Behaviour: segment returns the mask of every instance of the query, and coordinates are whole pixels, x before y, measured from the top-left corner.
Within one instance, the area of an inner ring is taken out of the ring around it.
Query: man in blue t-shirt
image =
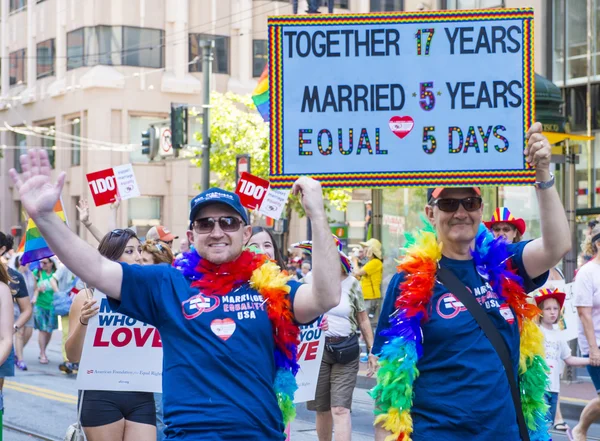
[[[21,158],[24,174],[11,173],[20,192],[22,204],[36,224],[52,249],[66,266],[84,281],[106,294],[117,311],[156,326],[160,332],[164,351],[163,382],[164,417],[167,427],[165,434],[167,440],[285,440],[282,416],[274,390],[276,367],[273,332],[264,298],[245,281],[224,295],[210,295],[191,288],[183,273],[168,265],[140,266],[114,262],[104,258],[94,249],[73,234],[52,210],[59,197],[64,180],[64,172],[55,184],[50,181],[50,170],[46,152],[32,149]],[[236,262],[251,234],[246,212],[237,195],[214,187],[191,200],[189,241],[210,269],[212,278],[235,279],[235,274],[218,271],[230,262]],[[313,238],[313,285],[302,285],[290,282],[290,300],[295,321],[300,324],[310,322],[339,303],[341,292],[338,251],[331,235],[324,207],[320,183],[302,176],[294,185],[293,192],[302,196],[302,203],[311,222]]]
[[[442,284],[436,282],[429,306],[429,320],[422,326],[423,338],[423,354],[416,365],[420,375],[415,381],[411,415],[413,419],[413,441],[428,441],[432,440],[461,441],[477,439],[477,441],[518,441],[520,437],[516,414],[504,368],[494,348],[465,306]],[[520,336],[515,312],[500,300],[483,275],[478,272],[470,255],[482,219],[483,203],[479,187],[459,188],[438,187],[428,190],[428,202],[424,212],[436,230],[438,239],[442,244],[442,257],[440,265],[451,270],[475,296],[503,337],[509,349],[515,372],[518,372]],[[551,146],[541,134],[541,124],[536,123],[528,133],[528,148],[525,153],[529,162],[536,167],[537,192],[542,232],[541,239],[509,245],[513,266],[524,281],[524,288],[528,293],[545,283],[549,269],[555,266],[570,248],[570,235],[567,220],[558,194],[554,187],[554,177],[549,170]],[[390,325],[386,318],[394,313],[394,306],[404,274],[395,274],[389,285],[369,362],[373,364],[386,341],[379,333]],[[376,426],[376,441],[383,441],[390,433]]]

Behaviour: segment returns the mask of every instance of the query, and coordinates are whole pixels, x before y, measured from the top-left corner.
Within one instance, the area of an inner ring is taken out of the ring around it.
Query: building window
[[[16,51],[9,54],[10,68],[9,77],[9,85],[18,85],[26,83],[26,49],[22,49],[17,51]]]
[[[136,228],[137,234],[141,238],[145,237],[148,230],[153,226],[160,225],[162,212],[162,197],[153,197],[143,196],[128,200],[128,226]]]
[[[55,167],[55,128],[54,124],[44,124],[38,126],[43,137],[40,138],[41,146],[42,148],[46,149],[51,167],[53,170]]]
[[[333,0],[334,1],[334,7],[344,9],[349,9],[349,0]],[[332,0],[328,0],[328,1],[332,1]]]
[[[69,70],[77,68],[83,66],[84,56],[84,27],[70,32],[67,35],[67,69]]]
[[[195,63],[190,64],[189,69],[190,72],[202,72],[202,47],[201,49],[202,40],[207,39],[213,41],[212,52],[213,55],[212,68],[213,73],[229,74],[229,62],[230,38],[226,36],[211,35],[205,34],[189,34],[189,58],[190,62],[196,59]]]
[[[568,2],[558,1],[553,1],[553,69],[552,76],[554,82],[565,82],[565,67],[564,63],[565,57],[564,43],[565,29],[565,16],[567,32],[566,80],[577,80],[581,83],[587,80],[587,0],[573,0]],[[596,21],[591,25],[595,28],[592,32],[593,36],[591,48],[591,57],[592,61],[591,76],[600,75],[600,17],[600,0],[592,0],[592,13]]]
[[[20,174],[21,172],[20,156],[27,153],[27,140],[25,135],[18,133],[14,133],[14,140],[16,148],[14,152],[14,167]]]
[[[41,78],[54,75],[55,45],[55,39],[50,39],[43,42],[37,44],[37,62],[36,66],[37,78]]]
[[[447,9],[474,9],[497,8],[503,8],[505,2],[502,0],[447,0]]]
[[[123,27],[123,65],[147,67],[152,68],[159,68],[164,66],[164,40],[163,42],[164,34],[163,30],[129,27]]]
[[[67,34],[67,66],[69,70],[84,66],[107,65],[122,65],[155,68],[160,68],[164,66],[164,30],[121,26],[96,26],[77,29]]]
[[[26,0],[10,0],[9,5],[9,11],[10,13],[24,9],[26,6]]]
[[[403,0],[370,0],[370,12],[381,12],[400,11],[404,10]]]
[[[81,122],[80,118],[76,118],[70,121],[71,125],[71,135],[78,138],[73,138],[71,145],[71,166],[77,166],[81,165],[81,142],[79,138],[81,137]]]
[[[267,40],[253,40],[253,77],[260,77],[264,69],[267,64],[268,54],[268,47]]]

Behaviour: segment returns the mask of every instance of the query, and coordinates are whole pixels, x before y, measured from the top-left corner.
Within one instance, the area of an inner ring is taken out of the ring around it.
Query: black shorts
[[[134,422],[156,426],[155,402],[153,393],[145,392],[131,392],[101,391],[89,390],[84,392],[81,416],[81,423],[83,427],[97,427],[113,423],[123,419]]]

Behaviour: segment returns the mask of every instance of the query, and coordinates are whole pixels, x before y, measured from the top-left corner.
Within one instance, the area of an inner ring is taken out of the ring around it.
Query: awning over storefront
[[[566,133],[549,132],[543,131],[543,135],[547,137],[551,145],[559,143],[565,140],[576,141],[587,141],[592,140],[595,138],[592,136],[578,135]]]

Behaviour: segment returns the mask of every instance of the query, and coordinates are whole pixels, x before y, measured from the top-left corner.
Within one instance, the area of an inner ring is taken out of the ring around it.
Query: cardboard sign
[[[162,361],[163,355],[161,339],[157,329],[151,326],[129,317],[112,311],[104,294],[96,290],[94,297],[100,307],[99,313],[90,319],[87,328],[77,380],[77,389],[84,390],[134,391],[147,392],[162,392]]]
[[[270,188],[270,183],[266,180],[243,171],[241,175],[235,192],[240,198],[242,205],[248,209],[255,210],[260,214],[278,220],[281,216],[285,205],[289,196],[289,191],[275,190]]]
[[[325,343],[324,331],[318,328],[323,318],[322,316],[316,321],[312,325],[300,326],[301,338],[301,342],[298,348],[298,361],[300,368],[296,376],[298,388],[294,396],[294,403],[300,403],[309,401],[315,399],[316,389]]]
[[[498,10],[442,11],[314,16],[281,16],[268,18],[270,50],[269,58],[271,99],[270,180],[273,188],[289,188],[300,175],[311,175],[328,187],[483,185],[522,185],[535,183],[534,171],[527,167],[524,154],[525,134],[534,121],[533,9],[502,9]]]
[[[86,178],[96,206],[99,206],[114,202],[117,195],[123,200],[140,196],[140,192],[135,177],[132,165],[130,164],[123,165],[87,174]]]

